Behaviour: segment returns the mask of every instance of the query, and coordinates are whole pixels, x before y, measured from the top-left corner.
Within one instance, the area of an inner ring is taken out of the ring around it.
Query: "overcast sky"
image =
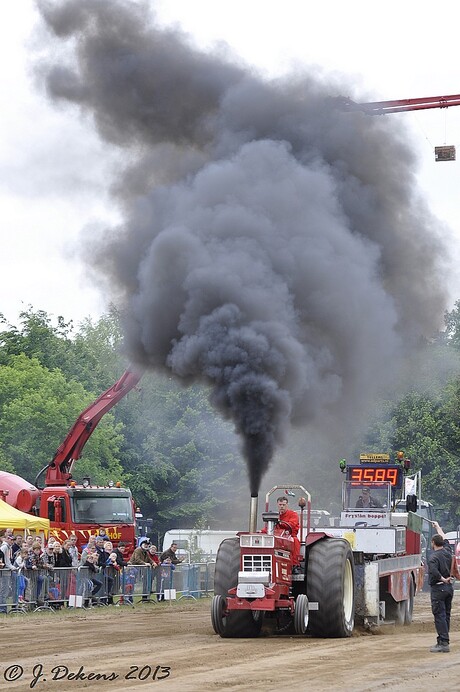
[[[117,154],[101,144],[91,127],[73,108],[50,105],[35,85],[29,71],[37,48],[30,36],[38,19],[33,0],[3,0],[0,6],[1,97],[0,120],[0,199],[2,247],[0,255],[1,313],[14,323],[20,310],[29,305],[78,322],[86,316],[98,317],[107,307],[107,298],[92,287],[76,254],[83,227],[118,218],[109,198],[107,185]],[[402,3],[390,0],[380,5],[364,0],[344,3],[340,0],[312,4],[303,0],[231,0],[165,0],[153,3],[162,24],[176,24],[193,36],[196,45],[208,49],[224,41],[236,56],[271,77],[304,66],[318,65],[318,69],[349,74],[368,98],[388,99],[455,94],[460,92],[457,40],[452,39],[452,27],[459,26],[460,8],[457,2],[431,3],[409,0]],[[459,194],[460,162],[435,163],[434,145],[456,144],[460,158],[460,107],[391,115],[384,117],[405,120],[409,129],[409,136],[420,158],[419,182],[435,215],[446,222],[446,235],[452,238],[452,254],[456,257],[460,247]],[[452,273],[450,284],[452,302],[460,297],[460,274]]]

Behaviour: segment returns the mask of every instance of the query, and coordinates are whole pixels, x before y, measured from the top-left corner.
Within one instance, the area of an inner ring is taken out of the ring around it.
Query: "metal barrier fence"
[[[115,605],[133,606],[137,603],[179,600],[185,598],[195,599],[211,595],[214,587],[214,571],[215,563],[194,563],[190,564],[161,565],[154,569],[149,566],[128,565],[118,571],[110,567],[94,573],[88,567],[29,570],[16,570],[0,569],[0,614],[19,614],[39,610],[54,610],[64,607],[89,607]]]

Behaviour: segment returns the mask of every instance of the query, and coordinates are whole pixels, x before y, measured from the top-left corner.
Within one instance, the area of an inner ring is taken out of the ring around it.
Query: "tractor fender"
[[[305,538],[305,544],[306,548],[310,547],[312,545],[317,542],[326,538],[330,538],[333,537],[324,532],[310,532]]]

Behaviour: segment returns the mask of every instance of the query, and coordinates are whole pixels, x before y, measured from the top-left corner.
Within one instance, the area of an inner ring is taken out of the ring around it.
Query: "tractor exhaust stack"
[[[258,495],[256,494],[251,496],[250,510],[249,521],[249,532],[254,534],[257,530],[257,524],[258,502]]]

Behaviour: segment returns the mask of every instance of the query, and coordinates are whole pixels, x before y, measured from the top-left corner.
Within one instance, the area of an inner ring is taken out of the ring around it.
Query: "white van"
[[[162,548],[163,552],[169,548],[172,543],[177,543],[178,547],[178,555],[185,558],[187,562],[201,562],[214,561],[220,544],[226,538],[236,537],[238,531],[187,529],[170,529],[164,535]]]

